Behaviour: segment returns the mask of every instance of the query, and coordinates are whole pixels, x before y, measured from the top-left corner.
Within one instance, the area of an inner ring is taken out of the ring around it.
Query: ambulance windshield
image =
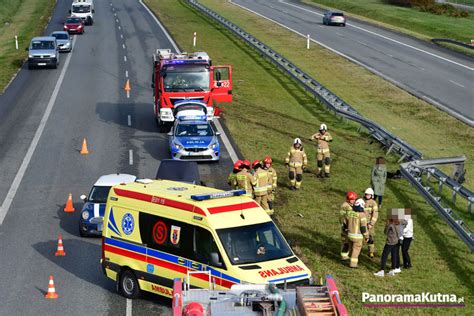
[[[285,240],[272,221],[265,223],[217,230],[218,235],[232,264],[244,264],[260,262],[289,257],[293,255]]]
[[[110,186],[94,186],[91,191],[88,198],[88,202],[97,203],[106,203],[109,192],[111,188]]]

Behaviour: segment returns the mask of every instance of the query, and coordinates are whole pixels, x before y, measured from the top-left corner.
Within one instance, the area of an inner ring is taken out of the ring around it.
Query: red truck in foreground
[[[192,100],[204,102],[207,106],[207,115],[209,120],[212,120],[214,116],[218,116],[221,110],[218,106],[219,103],[232,102],[232,67],[227,65],[223,66],[213,66],[208,54],[204,52],[186,53],[174,53],[169,49],[157,49],[157,53],[153,55],[153,65],[152,86],[154,94],[154,115],[160,130],[164,130],[172,125],[175,119],[174,110],[174,105],[177,101],[188,100]]]

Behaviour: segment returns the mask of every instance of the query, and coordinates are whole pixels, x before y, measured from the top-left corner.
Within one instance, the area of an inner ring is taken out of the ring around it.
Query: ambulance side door
[[[212,74],[211,86],[212,96],[213,100],[218,103],[228,103],[232,102],[232,66],[228,65],[223,66],[211,66]]]

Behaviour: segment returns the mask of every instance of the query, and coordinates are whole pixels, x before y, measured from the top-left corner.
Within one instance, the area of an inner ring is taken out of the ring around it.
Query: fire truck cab
[[[174,104],[179,101],[188,100],[200,101],[207,105],[208,120],[212,120],[214,116],[218,116],[221,110],[216,106],[220,103],[228,103],[232,102],[232,67],[228,65],[220,66],[213,66],[208,54],[204,52],[186,53],[175,54],[169,49],[157,49],[157,53],[153,55],[153,64],[152,85],[154,97],[154,115],[160,130],[166,131],[165,127],[171,127],[175,119],[173,112]]]

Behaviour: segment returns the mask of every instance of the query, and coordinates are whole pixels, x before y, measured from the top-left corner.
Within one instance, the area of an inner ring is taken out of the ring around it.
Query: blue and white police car
[[[81,199],[85,202],[81,212],[79,227],[80,235],[84,237],[87,236],[101,236],[103,228],[103,216],[104,216],[107,199],[111,187],[118,184],[135,182],[137,176],[117,173],[118,174],[103,175],[96,181],[88,196],[84,195],[81,195]]]
[[[170,136],[169,141],[170,150],[172,159],[177,160],[208,161],[218,161],[220,158],[220,146],[218,137],[220,134],[215,130],[207,116],[207,107],[205,103],[193,101],[183,101],[175,104],[175,121],[171,131],[167,134]]]

